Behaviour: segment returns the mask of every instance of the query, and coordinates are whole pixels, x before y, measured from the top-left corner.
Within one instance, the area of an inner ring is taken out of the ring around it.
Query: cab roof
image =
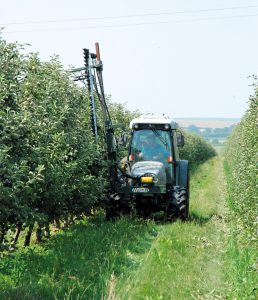
[[[160,116],[141,116],[138,118],[133,119],[130,123],[130,128],[133,128],[133,125],[136,124],[169,124],[171,127],[171,129],[176,129],[178,128],[178,124],[172,119],[168,117]]]

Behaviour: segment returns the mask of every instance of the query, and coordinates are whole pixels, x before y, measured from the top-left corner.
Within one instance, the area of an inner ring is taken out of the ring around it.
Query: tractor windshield
[[[134,162],[141,161],[158,161],[162,162],[166,164],[171,153],[170,132],[168,131],[152,129],[143,129],[141,130],[134,131],[131,145],[130,154]]]

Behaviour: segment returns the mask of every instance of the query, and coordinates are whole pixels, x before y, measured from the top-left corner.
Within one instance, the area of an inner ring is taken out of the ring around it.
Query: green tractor
[[[107,210],[107,217],[111,218],[115,216],[119,213],[127,210],[132,207],[146,215],[152,212],[163,210],[168,218],[178,217],[183,220],[187,220],[189,213],[189,165],[187,160],[180,160],[178,147],[184,146],[184,139],[182,135],[178,130],[177,124],[169,118],[141,117],[131,121],[130,125],[131,131],[131,138],[129,148],[128,155],[120,164],[115,192],[109,199]]]
[[[74,69],[73,72],[84,72],[75,77],[75,80],[83,80],[87,87],[91,105],[91,125],[93,134],[98,142],[98,132],[97,119],[95,105],[95,98],[98,97],[103,114],[104,127],[103,130],[105,134],[107,158],[110,166],[109,174],[110,184],[109,191],[105,207],[106,211],[107,219],[111,219],[124,212],[129,211],[133,208],[145,214],[163,210],[168,218],[178,217],[186,221],[189,215],[189,165],[187,160],[180,160],[178,147],[184,146],[184,139],[178,128],[177,124],[169,118],[141,117],[130,122],[131,136],[127,157],[118,163],[117,154],[117,145],[113,127],[105,97],[102,73],[103,67],[100,57],[99,45],[96,42],[96,53],[90,53],[89,49],[84,49],[84,55],[85,67]]]

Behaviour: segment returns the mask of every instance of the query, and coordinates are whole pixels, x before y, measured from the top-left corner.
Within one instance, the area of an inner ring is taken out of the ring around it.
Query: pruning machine
[[[111,219],[124,212],[129,211],[132,207],[146,215],[152,212],[163,210],[169,218],[176,217],[186,220],[189,215],[189,163],[185,160],[180,160],[178,147],[184,146],[184,138],[178,129],[178,124],[171,119],[163,116],[162,117],[144,116],[132,120],[130,124],[131,134],[127,157],[118,162],[117,154],[118,148],[114,133],[114,127],[109,112],[105,97],[102,73],[103,65],[100,56],[99,44],[95,43],[96,53],[92,53],[87,49],[83,48],[85,67],[73,70],[84,74],[77,76],[77,80],[86,80],[91,106],[91,125],[94,136],[98,141],[98,130],[95,103],[95,98],[98,98],[103,113],[105,138],[106,142],[107,157],[110,163],[110,169],[109,173],[110,181],[110,188],[105,207],[106,211],[107,219]],[[122,136],[123,145],[126,146],[126,139]]]

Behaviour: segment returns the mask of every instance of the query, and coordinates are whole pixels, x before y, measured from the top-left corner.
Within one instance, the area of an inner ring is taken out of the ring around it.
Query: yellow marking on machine
[[[149,176],[150,177],[141,177],[141,182],[144,183],[152,183],[153,181],[153,177]]]

